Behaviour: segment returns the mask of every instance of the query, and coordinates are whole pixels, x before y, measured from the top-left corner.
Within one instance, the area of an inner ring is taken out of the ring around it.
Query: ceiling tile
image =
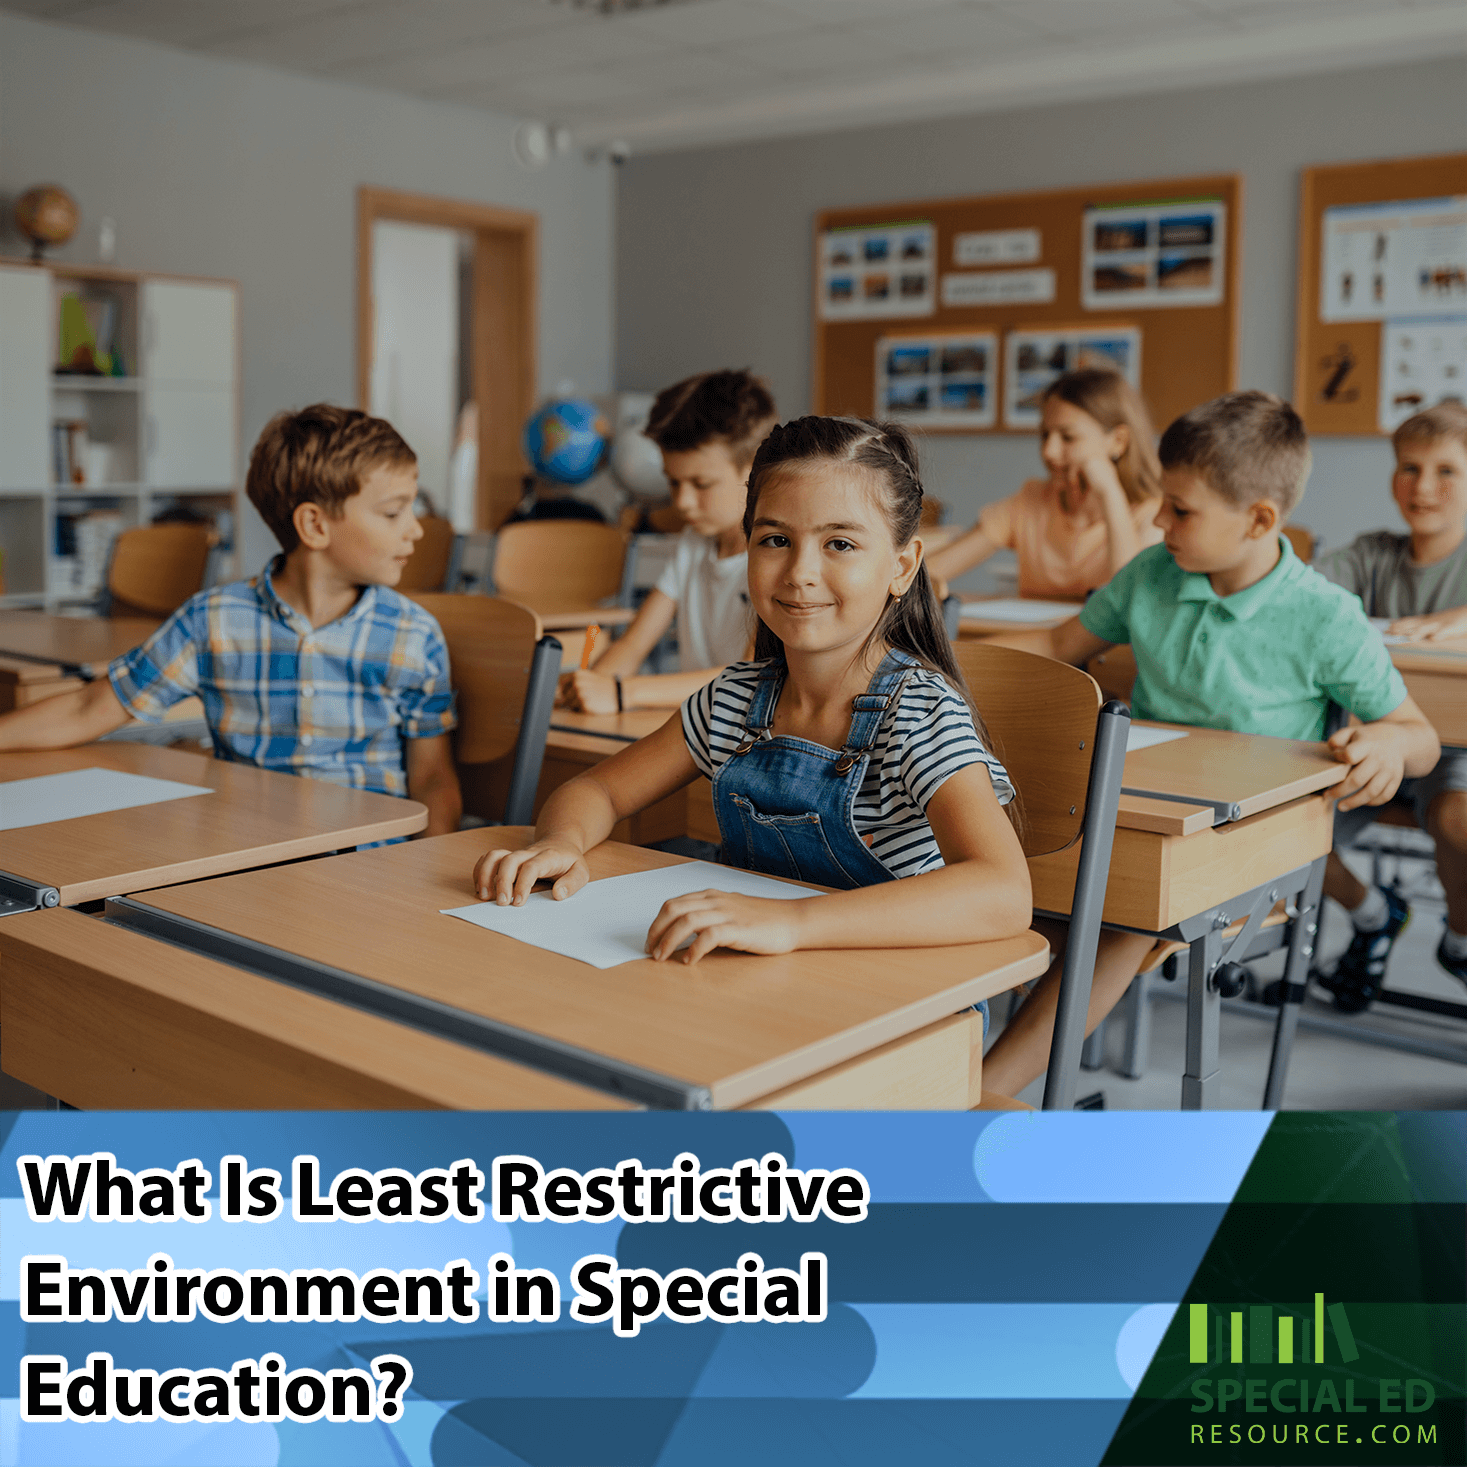
[[[880,23],[866,23],[852,29],[904,54],[962,53],[970,60],[1027,49],[1036,49],[1046,43],[1046,34],[1018,16],[966,6],[950,6]]]
[[[1105,39],[1108,35],[1119,36],[1151,31],[1157,36],[1193,29],[1204,30],[1217,27],[1216,18],[1186,0],[1103,0],[1098,4],[1093,0],[1005,0],[997,7],[1007,18],[1057,38]]]
[[[634,34],[643,34],[669,44],[696,46],[754,40],[808,28],[812,22],[778,5],[758,0],[703,0],[703,3],[663,6],[631,12],[604,23],[615,24]]]
[[[778,38],[759,45],[728,48],[726,54],[733,55],[755,66],[787,76],[823,76],[851,69],[863,69],[890,61],[890,48],[879,39],[850,30],[831,29]]]

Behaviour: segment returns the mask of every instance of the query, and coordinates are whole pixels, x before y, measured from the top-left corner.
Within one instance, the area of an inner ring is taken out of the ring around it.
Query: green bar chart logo
[[[1342,1364],[1360,1359],[1355,1338],[1343,1303],[1326,1304],[1322,1293],[1315,1293],[1312,1310],[1289,1312],[1270,1304],[1250,1304],[1246,1311],[1247,1356],[1244,1360],[1245,1311],[1194,1303],[1189,1306],[1189,1361],[1193,1364],[1243,1363],[1261,1365],[1325,1362],[1326,1317]]]

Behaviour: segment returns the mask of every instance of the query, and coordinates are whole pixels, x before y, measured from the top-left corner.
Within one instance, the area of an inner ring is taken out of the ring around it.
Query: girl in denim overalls
[[[522,850],[493,849],[478,862],[473,879],[481,897],[519,905],[538,879],[553,879],[553,897],[568,898],[589,879],[583,853],[607,838],[616,822],[706,775],[712,779],[724,863],[837,889],[818,899],[790,903],[710,890],[667,901],[647,935],[650,956],[692,963],[719,946],[768,955],[797,949],[936,946],[1015,936],[1031,925],[1031,892],[1023,851],[1001,804],[1014,796],[1003,768],[986,749],[949,646],[916,536],[923,500],[913,443],[901,427],[852,418],[806,417],[773,429],[751,465],[745,518],[756,661],[734,665],[697,693],[660,730],[560,787],[545,804],[531,845]]]

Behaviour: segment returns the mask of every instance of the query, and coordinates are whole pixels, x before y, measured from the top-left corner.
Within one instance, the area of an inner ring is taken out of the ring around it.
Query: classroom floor
[[[1426,1041],[1461,1053],[1461,1062],[1400,1051],[1300,1027],[1291,1056],[1284,1108],[1320,1110],[1467,1109],[1467,1022],[1377,1004],[1363,1014],[1348,1017],[1335,1008],[1328,994],[1312,984],[1301,1015]],[[1077,1095],[1103,1093],[1106,1109],[1176,1109],[1179,1103],[1185,1032],[1185,980],[1170,983],[1157,979],[1152,982],[1152,1034],[1149,1064],[1143,1077],[1131,1081],[1115,1071],[1125,1040],[1125,1024],[1119,1017],[1107,1026],[1107,1068],[1081,1072]],[[1438,966],[1433,956],[1443,928],[1444,908],[1432,868],[1423,861],[1408,861],[1402,867],[1414,917],[1394,948],[1388,970],[1388,986],[1456,1002],[1467,1002],[1467,989]],[[1250,1005],[1257,1012],[1224,1011],[1221,1027],[1221,1094],[1217,1108],[1254,1109],[1261,1104],[1272,1045],[1274,1010]],[[1344,912],[1327,902],[1321,951],[1322,965],[1328,969],[1348,944],[1350,932]],[[1279,952],[1255,966],[1262,983],[1281,975],[1284,955]],[[1042,1076],[1019,1097],[1037,1106],[1042,1100],[1044,1083]],[[1369,879],[1369,858],[1352,853],[1350,862],[1362,879]],[[1001,999],[995,1002],[995,1020],[1005,1013]]]

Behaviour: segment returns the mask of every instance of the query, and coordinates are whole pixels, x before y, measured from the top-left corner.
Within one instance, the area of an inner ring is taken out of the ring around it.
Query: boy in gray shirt
[[[1410,532],[1374,531],[1313,563],[1323,576],[1360,596],[1369,617],[1390,619],[1390,632],[1423,642],[1467,638],[1467,406],[1452,400],[1411,417],[1392,435],[1396,459],[1391,492]],[[1325,892],[1349,911],[1355,930],[1351,945],[1332,974],[1320,976],[1340,1008],[1353,1012],[1365,1009],[1380,991],[1391,946],[1411,917],[1409,907],[1393,890],[1365,888],[1342,863],[1337,853],[1362,831],[1373,813],[1365,807],[1336,816],[1335,840],[1326,875]],[[1435,840],[1438,873],[1446,893],[1447,923],[1436,957],[1444,969],[1467,984],[1467,751],[1447,749],[1429,776],[1402,784],[1398,797],[1412,800],[1417,820]]]

